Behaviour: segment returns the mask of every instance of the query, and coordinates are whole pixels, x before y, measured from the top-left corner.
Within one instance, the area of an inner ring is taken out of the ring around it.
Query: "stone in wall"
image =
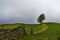
[[[26,31],[24,26],[19,26],[19,27],[12,29],[0,29],[0,40],[17,40],[17,38],[22,36],[25,35],[26,35]]]

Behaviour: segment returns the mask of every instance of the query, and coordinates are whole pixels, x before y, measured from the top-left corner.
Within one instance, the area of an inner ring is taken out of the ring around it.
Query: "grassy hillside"
[[[44,40],[49,38],[53,38],[60,37],[60,24],[56,23],[50,23],[52,22],[48,23],[44,23],[47,25],[48,29],[46,30],[45,31],[45,32],[40,34],[34,35],[24,36],[18,39],[21,40],[41,40],[39,39]],[[32,27],[33,29],[33,31],[36,32],[40,30],[40,25],[38,24],[24,24],[26,30],[28,34],[30,33],[31,29]],[[23,24],[19,24],[17,23],[15,24],[6,24],[0,25],[0,29],[12,29],[17,27]]]
[[[56,23],[45,23],[48,27],[48,28],[44,33],[35,35],[29,36],[25,36],[19,39],[24,40],[48,40],[46,39],[50,38],[54,40],[58,37],[60,37],[60,24]],[[25,25],[26,27],[26,31],[27,29],[28,33],[31,27],[33,28],[34,32],[36,32],[41,29],[38,29],[41,27],[37,24],[33,24],[31,25]]]
[[[17,27],[21,25],[22,24],[15,23],[17,24],[2,24],[0,25],[0,29],[12,29]]]

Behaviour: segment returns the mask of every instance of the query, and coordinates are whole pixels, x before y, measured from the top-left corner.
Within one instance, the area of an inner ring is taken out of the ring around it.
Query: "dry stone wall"
[[[17,40],[19,36],[20,37],[24,35],[26,35],[25,27],[23,26],[19,26],[19,27],[12,29],[0,29],[0,40]]]

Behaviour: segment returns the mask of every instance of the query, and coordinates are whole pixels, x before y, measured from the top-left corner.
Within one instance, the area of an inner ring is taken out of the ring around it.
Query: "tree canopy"
[[[37,18],[38,23],[42,23],[43,20],[45,20],[45,16],[46,15],[42,14],[38,17],[38,20]]]

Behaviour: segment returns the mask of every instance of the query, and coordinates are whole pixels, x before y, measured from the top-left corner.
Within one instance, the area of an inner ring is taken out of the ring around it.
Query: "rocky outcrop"
[[[24,35],[26,35],[25,27],[23,26],[19,26],[19,27],[12,29],[0,29],[0,40],[17,40],[19,36],[20,37]]]

